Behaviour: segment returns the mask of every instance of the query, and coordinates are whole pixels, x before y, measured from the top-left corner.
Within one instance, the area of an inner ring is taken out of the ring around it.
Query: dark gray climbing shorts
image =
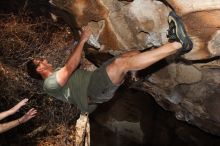
[[[90,100],[89,104],[97,103],[101,103],[106,102],[111,99],[114,95],[115,91],[117,90],[119,86],[113,84],[108,75],[106,71],[106,67],[116,58],[112,58],[102,64],[99,68],[94,71],[91,77],[90,82],[88,86],[87,94]]]

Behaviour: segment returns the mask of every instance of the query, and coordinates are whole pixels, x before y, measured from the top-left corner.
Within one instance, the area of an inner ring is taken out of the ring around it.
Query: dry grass
[[[16,16],[12,14],[0,14],[0,35],[1,33],[0,42],[0,87],[1,91],[0,100],[0,110],[3,111],[11,107],[23,98],[29,98],[29,104],[13,117],[14,118],[23,114],[32,107],[35,107],[38,111],[38,116],[30,122],[10,131],[9,133],[6,133],[6,139],[15,136],[14,143],[21,142],[21,146],[24,141],[24,137],[30,134],[34,134],[27,141],[37,143],[41,145],[52,143],[55,145],[70,145],[74,143],[72,138],[74,129],[73,126],[75,122],[78,112],[72,105],[55,100],[53,97],[49,97],[42,92],[42,82],[30,78],[26,73],[26,63],[31,59],[37,57],[44,56],[56,67],[60,66],[65,62],[66,58],[70,52],[70,50],[67,46],[72,42],[73,38],[69,28],[65,24],[55,23],[50,20],[43,17],[32,19],[27,16]],[[43,126],[47,127],[36,133],[32,131]]]

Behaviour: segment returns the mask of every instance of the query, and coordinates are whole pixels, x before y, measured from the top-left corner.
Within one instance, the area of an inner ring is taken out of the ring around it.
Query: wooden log
[[[90,146],[90,129],[89,120],[88,113],[81,113],[79,118],[76,123],[75,141],[75,145],[78,146]]]

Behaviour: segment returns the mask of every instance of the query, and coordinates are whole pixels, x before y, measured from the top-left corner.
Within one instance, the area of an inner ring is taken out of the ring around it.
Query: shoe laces
[[[176,35],[176,27],[174,22],[172,20],[169,24],[169,29],[167,30],[168,32],[167,37],[171,40],[177,40],[178,39]]]

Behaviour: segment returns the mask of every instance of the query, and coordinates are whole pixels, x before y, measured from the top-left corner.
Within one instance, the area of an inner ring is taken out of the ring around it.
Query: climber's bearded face
[[[47,62],[49,61],[47,59],[39,58],[38,59],[34,59],[33,62],[36,66],[37,66],[36,71],[41,74],[45,72],[49,72],[47,71],[52,72],[53,70],[53,68],[51,64]]]

